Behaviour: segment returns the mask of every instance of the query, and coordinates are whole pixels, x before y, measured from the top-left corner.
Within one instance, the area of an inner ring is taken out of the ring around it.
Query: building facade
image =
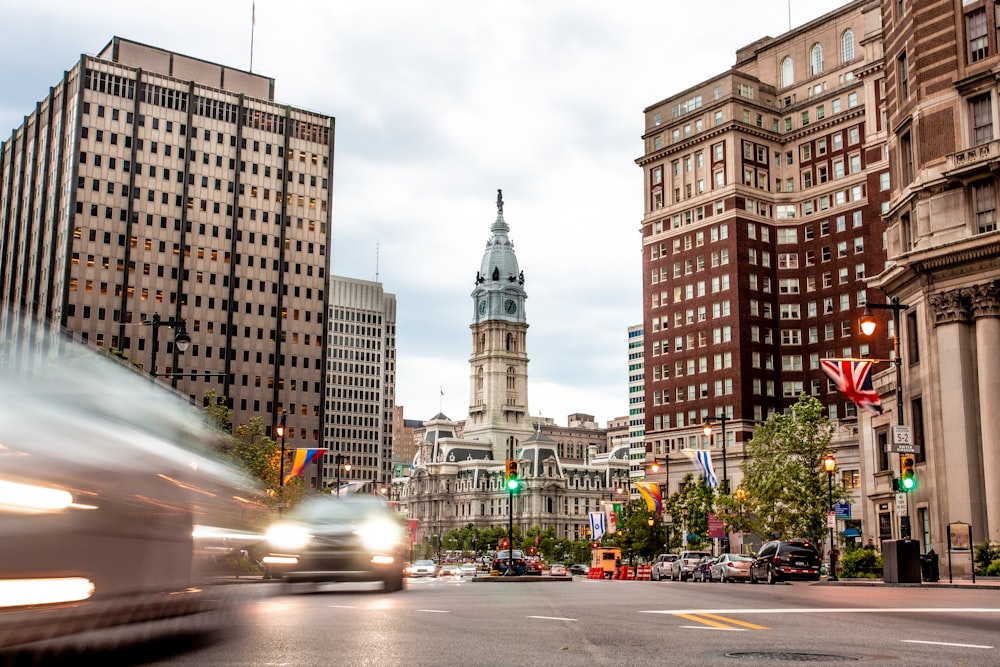
[[[115,37],[97,56],[81,56],[0,148],[0,290],[6,307],[0,315],[0,336],[8,340],[35,335],[26,325],[33,318],[51,319],[90,345],[116,350],[200,404],[209,392],[228,399],[235,425],[261,416],[268,429],[288,412],[287,446],[317,447],[322,439],[324,399],[334,127],[334,118],[275,103],[273,79]],[[181,327],[191,336],[190,348],[182,353],[171,341]]]
[[[646,457],[645,442],[645,342],[642,324],[628,327],[627,333],[628,397],[628,432],[631,466],[630,477],[640,481],[645,479],[645,461]]]
[[[382,283],[331,276],[325,418],[323,446],[332,453],[323,456],[323,477],[325,487],[334,484],[338,477],[344,482],[368,485],[361,491],[372,492],[388,485],[393,474],[396,347],[396,296],[384,291]]]
[[[599,428],[591,415],[576,413],[568,416],[566,427],[557,426],[551,419],[530,417],[528,400],[527,311],[524,273],[520,270],[503,213],[503,202],[498,196],[498,210],[472,291],[472,353],[470,357],[470,394],[468,418],[457,422],[440,413],[415,430],[416,455],[409,475],[393,479],[393,496],[410,519],[418,520],[417,541],[420,546],[439,545],[441,537],[450,530],[472,524],[481,528],[507,525],[509,520],[524,530],[534,526],[554,529],[559,538],[584,539],[589,535],[589,512],[604,511],[617,485],[629,479],[629,445],[624,421],[619,445],[609,448],[608,430]],[[523,487],[519,494],[508,494],[505,485],[505,460],[517,459]]]
[[[909,515],[912,536],[921,542],[922,550],[946,554],[949,524],[959,533],[971,531],[974,543],[1000,540],[1000,373],[1000,244],[996,199],[1000,146],[997,136],[998,86],[995,71],[1000,62],[1000,38],[997,20],[1000,3],[984,0],[956,3],[937,0],[880,3],[884,48],[886,126],[891,188],[886,216],[889,264],[870,283],[899,305],[899,332],[894,331],[891,311],[873,311],[883,324],[876,335],[890,341],[897,332],[901,352],[898,387],[894,368],[877,377],[888,410],[881,416],[864,420],[865,480],[874,480],[866,510],[867,517],[879,524],[883,536],[900,536],[900,516]],[[894,507],[891,481],[899,472],[899,457],[882,453],[901,417],[919,448],[915,456],[918,485],[901,512]],[[967,558],[956,559],[955,568],[968,572]]]
[[[644,155],[636,161],[643,171],[645,199],[642,226],[645,363],[645,438],[647,459],[669,459],[668,493],[676,491],[686,472],[696,472],[690,457],[677,455],[685,448],[712,448],[716,475],[722,480],[720,460],[728,464],[730,490],[739,483],[744,444],[752,437],[754,425],[791,406],[804,391],[825,403],[832,418],[856,426],[857,406],[839,394],[820,369],[820,358],[886,357],[891,347],[884,339],[871,341],[858,337],[855,324],[867,299],[883,298],[866,280],[885,268],[882,214],[890,197],[883,95],[879,2],[858,0],[776,38],[764,37],[739,50],[732,69],[645,108]],[[704,422],[725,417],[724,438],[716,422],[714,437],[703,434]],[[844,476],[857,475],[857,468],[842,469]],[[857,437],[844,445],[857,447]]]

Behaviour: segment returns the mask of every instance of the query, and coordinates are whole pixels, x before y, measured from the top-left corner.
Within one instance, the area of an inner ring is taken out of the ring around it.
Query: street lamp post
[[[162,320],[159,314],[154,313],[149,321],[143,321],[143,324],[152,326],[152,344],[150,376],[155,379],[157,375],[158,335],[158,330],[160,326],[164,326],[175,328],[174,343],[178,351],[185,352],[190,344],[191,338],[185,329],[186,319],[176,319]]]
[[[723,477],[722,492],[728,494],[729,490],[728,484],[727,465],[726,423],[732,419],[724,414],[720,414],[715,417],[706,417],[703,431],[706,436],[713,437],[712,421],[721,423],[722,452],[723,468]]]
[[[828,515],[829,537],[830,546],[829,547],[830,571],[828,577],[828,581],[837,581],[836,570],[837,560],[835,554],[836,550],[834,542],[834,533],[835,509],[833,504],[832,485],[832,479],[837,467],[837,463],[836,458],[831,454],[827,454],[822,461],[824,470],[826,471],[828,479],[828,507],[832,517]]]
[[[896,402],[897,426],[904,426],[902,363],[900,332],[900,312],[908,310],[909,306],[900,303],[898,297],[893,297],[888,304],[867,303],[859,323],[862,334],[867,337],[873,336],[878,328],[878,322],[871,312],[872,309],[891,310],[893,315],[893,340],[895,373],[896,377]],[[910,539],[911,529],[909,510],[909,496],[906,495],[906,515],[900,519],[900,536],[905,539]]]
[[[279,476],[279,488],[282,489],[281,495],[283,495],[285,458],[286,413],[282,413],[279,424],[275,428],[275,433],[280,439],[280,453]]]
[[[335,455],[336,475],[336,487],[337,485],[336,495],[339,499],[341,486],[341,466],[342,462],[347,460],[347,457],[338,451]],[[344,470],[349,473],[352,467],[350,463],[344,463],[343,466]]]

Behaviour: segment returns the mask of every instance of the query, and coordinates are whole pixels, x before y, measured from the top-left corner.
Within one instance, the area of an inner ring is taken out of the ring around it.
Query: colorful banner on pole
[[[662,515],[663,506],[662,499],[658,483],[646,482],[633,482],[633,486],[638,490],[645,501],[649,511],[657,516]]]
[[[316,461],[320,456],[328,450],[321,448],[311,449],[295,449],[291,469],[287,474],[284,481],[286,484],[293,477],[301,476],[304,472],[305,466]]]
[[[717,488],[719,484],[712,465],[711,454],[710,450],[702,450],[686,448],[681,450],[682,453],[690,457],[701,469],[706,483],[712,488]]]

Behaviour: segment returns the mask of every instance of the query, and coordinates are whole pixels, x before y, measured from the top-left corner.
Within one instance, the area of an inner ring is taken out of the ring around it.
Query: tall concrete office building
[[[910,517],[911,533],[925,551],[947,554],[949,525],[958,540],[967,540],[970,528],[974,544],[1000,540],[1000,267],[1000,232],[997,220],[997,174],[1000,167],[997,69],[1000,65],[1000,37],[997,20],[1000,3],[988,1],[909,0],[905,2],[881,2],[891,200],[886,214],[889,263],[872,283],[907,309],[899,311],[901,359],[898,387],[894,368],[877,377],[887,412],[864,420],[866,479],[874,480],[865,509],[867,520],[877,522],[881,536],[899,537],[900,522],[890,485],[900,460],[883,452],[901,418],[918,448],[915,469],[918,484],[903,512]],[[872,310],[881,327],[875,335],[891,341],[893,312]],[[955,558],[955,570],[968,573],[968,558]]]
[[[645,376],[644,349],[645,345],[642,324],[628,327],[627,334],[628,394],[628,433],[630,468],[630,478],[644,480],[645,446]]]
[[[333,276],[331,280],[325,422],[323,444],[331,453],[324,456],[323,477],[326,485],[335,484],[338,474],[342,482],[352,482],[352,487],[363,492],[376,492],[390,483],[393,473],[396,352],[396,296],[384,291],[381,283]]]
[[[738,463],[755,424],[792,405],[803,391],[822,400],[835,420],[857,421],[857,406],[839,394],[820,369],[821,357],[886,357],[892,347],[885,339],[861,340],[855,327],[865,301],[885,298],[866,281],[886,268],[881,214],[886,211],[889,193],[879,2],[858,0],[778,37],[762,37],[738,51],[733,68],[645,108],[644,153],[637,161],[643,172],[644,212],[642,227],[645,364],[646,456],[670,458],[669,493],[694,469],[689,457],[677,455],[683,448],[714,448],[716,474],[722,481],[721,458]],[[703,423],[725,416],[725,440],[716,421],[713,437],[702,434]],[[730,489],[738,483],[740,472],[731,465]]]
[[[52,320],[94,347],[113,348],[200,404],[209,391],[229,400],[235,425],[260,416],[268,429],[286,412],[288,447],[318,446],[323,425],[334,133],[334,118],[274,102],[274,79],[115,37],[97,56],[82,55],[3,143],[0,160],[0,291],[6,308],[0,318],[0,337],[13,341],[36,335],[26,324],[33,316]],[[183,352],[171,342],[182,326],[190,337],[190,348]]]

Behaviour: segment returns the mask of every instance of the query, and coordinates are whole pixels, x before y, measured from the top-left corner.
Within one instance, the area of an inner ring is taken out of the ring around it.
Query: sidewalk
[[[954,578],[950,583],[946,577],[934,582],[886,584],[883,579],[849,579],[841,578],[835,581],[821,580],[819,585],[842,586],[875,586],[906,587],[951,588],[994,590],[1000,590],[1000,577],[985,577],[977,576],[974,583],[970,577],[963,576]]]

